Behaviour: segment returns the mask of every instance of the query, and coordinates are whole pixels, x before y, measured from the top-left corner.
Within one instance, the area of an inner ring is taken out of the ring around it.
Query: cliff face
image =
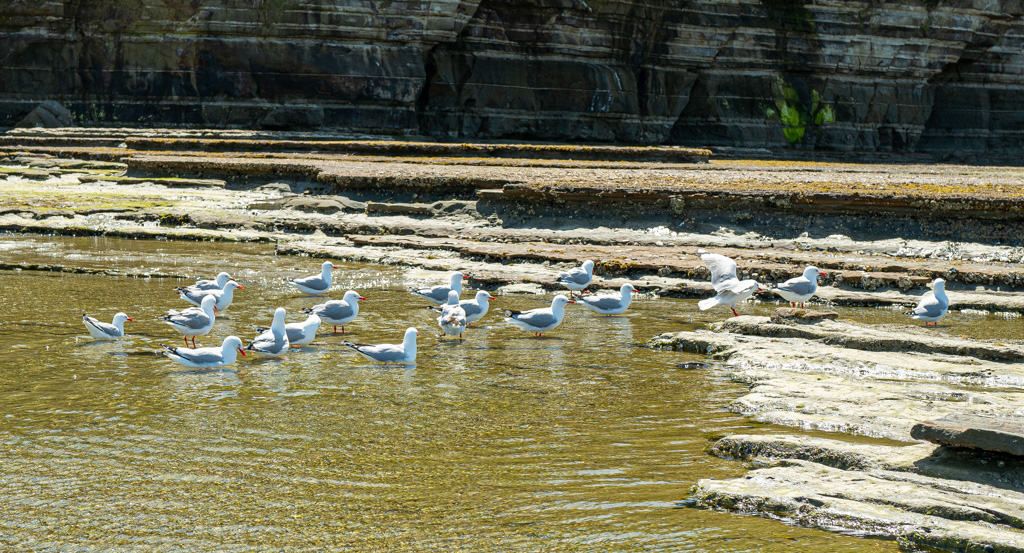
[[[256,126],[310,130],[321,127],[373,133],[426,134],[448,139],[507,138],[887,151],[1024,150],[1024,7],[1021,0],[927,0],[899,5],[879,2],[756,0],[20,0],[0,6],[0,124],[9,124],[43,99],[62,101],[82,121],[136,125]]]

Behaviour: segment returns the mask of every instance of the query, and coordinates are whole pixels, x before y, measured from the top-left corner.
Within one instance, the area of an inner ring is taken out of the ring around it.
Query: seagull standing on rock
[[[406,330],[402,344],[378,344],[374,345],[358,344],[344,340],[342,344],[349,347],[370,360],[380,362],[386,365],[393,363],[401,363],[410,364],[415,362],[416,356],[416,340],[418,333],[415,328],[411,327]]]
[[[637,291],[631,283],[625,283],[620,288],[620,294],[604,294],[593,296],[581,297],[580,302],[586,307],[597,313],[608,316],[617,315],[625,312],[630,305],[632,297],[632,293]]]
[[[564,286],[570,290],[570,299],[574,291],[582,291],[590,284],[593,276],[594,262],[591,260],[585,260],[581,267],[574,268],[558,275],[558,283]]]
[[[735,309],[735,305],[749,298],[760,286],[756,280],[738,280],[736,272],[737,268],[736,262],[727,256],[711,253],[699,248],[696,252],[711,272],[711,282],[717,296],[699,301],[697,306],[703,311],[719,305],[729,306],[735,316],[739,316]]]
[[[315,305],[311,308],[302,308],[303,312],[316,315],[324,322],[334,325],[334,333],[337,334],[337,327],[342,326],[342,335],[346,332],[344,326],[356,318],[359,312],[359,308],[358,301],[368,299],[353,290],[350,290],[345,293],[342,300],[331,300],[324,303]]]
[[[124,322],[133,320],[124,313],[119,311],[113,318],[112,323],[104,323],[83,313],[82,319],[88,331],[93,338],[101,340],[112,340],[124,337],[125,335],[123,327]]]
[[[161,319],[183,335],[185,339],[185,345],[188,346],[188,337],[192,338],[193,349],[195,346],[195,337],[208,334],[214,325],[215,319],[216,301],[213,296],[209,295],[202,298],[200,307],[191,307],[181,311],[171,311],[168,315],[164,315]]]
[[[299,290],[306,294],[316,296],[324,294],[330,290],[332,283],[332,270],[337,268],[332,262],[326,261],[322,265],[321,274],[300,278],[290,280]]]
[[[464,276],[461,272],[453,272],[450,276],[450,285],[437,285],[432,287],[418,288],[411,288],[410,292],[436,304],[442,305],[448,301],[448,296],[450,291],[456,291],[460,296],[462,291],[462,281],[468,279],[468,276]]]
[[[922,298],[917,306],[913,311],[911,315],[912,319],[923,321],[926,326],[931,325],[937,325],[938,321],[947,314],[949,304],[949,300],[944,289],[945,279],[938,278],[933,281],[933,291]]]
[[[288,353],[290,346],[285,321],[286,312],[284,308],[276,308],[271,327],[260,334],[246,347],[247,350],[253,351],[262,356],[269,357],[282,357]]]
[[[562,295],[558,295],[553,298],[550,308],[539,308],[526,311],[508,310],[504,311],[507,321],[524,330],[533,331],[536,337],[541,337],[545,331],[551,330],[560,325],[564,317],[564,308],[567,303],[577,303]]]
[[[796,277],[788,280],[778,285],[772,291],[786,300],[790,302],[792,307],[796,307],[796,303],[800,303],[802,308],[805,301],[809,300],[816,293],[818,285],[816,280],[820,276],[826,276],[826,273],[821,272],[817,267],[811,266],[807,266],[803,272],[802,276]]]
[[[245,352],[241,348],[242,344],[241,339],[235,336],[228,336],[223,342],[221,347],[187,348],[180,348],[161,345],[166,350],[165,355],[173,361],[190,368],[207,369],[220,367],[235,364],[238,352],[245,356]]]
[[[465,311],[460,304],[458,292],[453,290],[449,292],[448,303],[441,307],[441,313],[437,320],[442,332],[438,337],[442,337],[446,334],[456,336],[461,339],[467,325],[467,319]]]

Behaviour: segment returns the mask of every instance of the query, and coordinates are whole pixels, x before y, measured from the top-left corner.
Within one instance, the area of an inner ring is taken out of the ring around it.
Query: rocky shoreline
[[[470,273],[476,287],[541,292],[554,289],[557,273],[586,259],[596,260],[595,288],[614,288],[627,279],[642,291],[670,297],[705,298],[711,290],[706,269],[694,253],[700,247],[736,258],[741,276],[769,283],[795,276],[811,263],[827,271],[818,306],[913,306],[935,276],[946,279],[953,310],[1005,313],[1008,318],[1024,313],[1023,202],[1019,193],[1024,169],[917,164],[884,165],[721,159],[706,150],[512,145],[432,145],[262,133],[70,129],[10,132],[0,139],[0,228],[4,231],[198,240],[275,242],[277,253],[402,265]],[[703,328],[654,337],[651,346],[698,352],[716,360],[707,370],[723,371],[752,387],[732,408],[757,420],[797,428],[793,435],[728,436],[714,443],[709,453],[749,461],[754,471],[736,481],[701,481],[693,491],[695,505],[786,519],[801,524],[896,538],[907,544],[956,551],[1024,551],[1024,462],[1009,453],[979,452],[915,441],[910,430],[920,422],[958,414],[1021,421],[1024,342],[976,340],[903,324],[868,325],[802,311],[781,310],[772,317],[741,316]],[[34,266],[5,259],[4,269],[80,271],[82,267]],[[878,440],[877,446],[836,439],[845,433]]]

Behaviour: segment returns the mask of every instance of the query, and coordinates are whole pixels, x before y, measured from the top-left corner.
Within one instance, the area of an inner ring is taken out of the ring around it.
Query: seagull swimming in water
[[[132,321],[134,320],[122,312],[118,312],[113,318],[112,323],[104,323],[83,313],[82,319],[88,331],[93,338],[103,340],[111,340],[121,338],[125,336],[123,325],[127,321]]]
[[[430,287],[418,288],[411,288],[409,292],[440,305],[448,302],[448,295],[450,291],[456,291],[460,296],[462,292],[462,281],[469,278],[460,272],[453,272],[450,276],[450,285],[438,285]]]
[[[241,339],[235,336],[228,336],[223,342],[221,347],[184,348],[161,345],[166,350],[165,355],[173,361],[190,368],[207,369],[220,367],[235,364],[237,357],[237,353],[246,354],[241,348],[242,344]]]
[[[285,321],[286,312],[284,308],[277,308],[274,314],[271,327],[260,334],[246,347],[247,350],[253,351],[262,356],[271,357],[282,357],[288,353],[290,346]]]
[[[418,333],[415,328],[411,327],[406,330],[402,344],[379,344],[373,345],[361,344],[345,341],[341,344],[351,348],[368,359],[386,364],[403,363],[407,364],[414,363],[416,358],[416,340]]]
[[[597,313],[608,316],[622,314],[629,308],[632,298],[632,293],[637,291],[631,283],[625,283],[620,288],[619,294],[605,294],[583,297],[582,296],[578,302]]]
[[[191,291],[198,292],[208,290],[219,290],[223,289],[225,283],[231,280],[235,280],[226,272],[221,272],[212,280],[198,280],[195,284],[185,287]]]
[[[698,307],[702,310],[706,310],[718,305],[724,305],[730,307],[735,316],[739,316],[735,309],[735,305],[749,298],[761,286],[754,280],[738,280],[736,272],[737,266],[734,260],[723,255],[711,253],[699,248],[696,252],[711,272],[711,280],[713,288],[717,293],[715,297],[702,300],[698,302]]]
[[[313,295],[322,295],[330,290],[332,283],[332,270],[337,268],[332,262],[326,261],[322,265],[321,274],[300,278],[290,280],[299,290],[306,294]]]
[[[215,298],[215,306],[218,312],[222,312],[228,309],[233,300],[233,293],[235,289],[244,289],[244,287],[233,280],[228,280],[220,290],[202,290],[198,291],[194,290],[189,287],[176,287],[175,290],[178,291],[181,298],[197,306],[201,304],[202,299],[207,296],[211,296]]]

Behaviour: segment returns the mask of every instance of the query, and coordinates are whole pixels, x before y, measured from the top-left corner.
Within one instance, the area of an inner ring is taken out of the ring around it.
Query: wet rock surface
[[[750,391],[730,407],[762,421],[809,430],[853,434],[886,440],[876,445],[794,435],[730,436],[717,441],[708,452],[718,456],[750,460],[755,470],[741,479],[700,481],[694,489],[693,501],[703,506],[785,519],[808,525],[896,537],[909,546],[925,546],[951,551],[1024,551],[1024,480],[1019,475],[1024,459],[1006,454],[1023,417],[1019,406],[1024,398],[1024,349],[1022,345],[973,340],[905,325],[866,325],[826,318],[811,322],[799,319],[800,310],[780,309],[771,317],[740,316],[701,330],[660,335],[651,344],[703,353],[716,360],[735,379],[749,383]],[[944,434],[943,444],[972,447],[982,441],[988,446],[984,450],[908,443],[925,435]],[[1004,426],[1001,433],[956,440],[968,432],[967,420],[973,428]]]

